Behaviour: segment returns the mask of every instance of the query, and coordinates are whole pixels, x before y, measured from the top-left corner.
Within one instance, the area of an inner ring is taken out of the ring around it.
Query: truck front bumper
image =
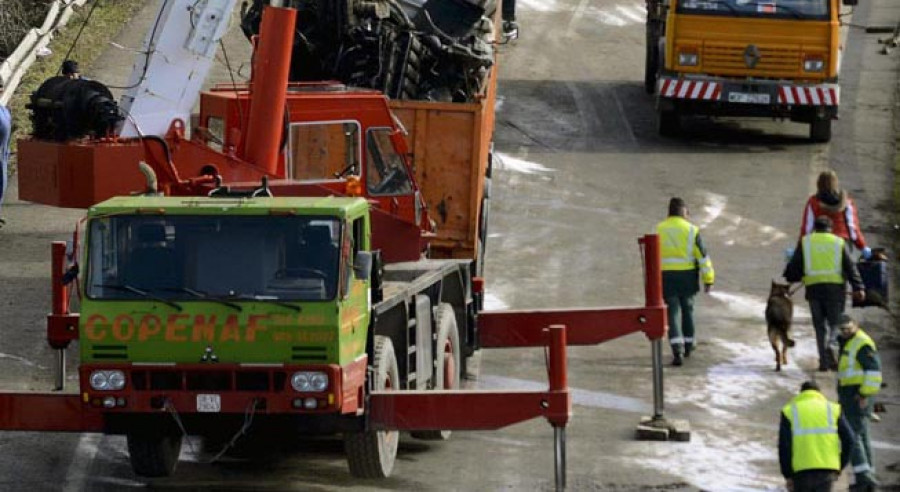
[[[663,75],[658,79],[657,88],[659,109],[664,110],[676,109],[686,112],[726,116],[780,116],[801,119],[811,115],[836,117],[840,96],[840,89],[837,83],[804,84],[781,81],[757,80],[736,80],[711,77],[701,77],[683,78]]]

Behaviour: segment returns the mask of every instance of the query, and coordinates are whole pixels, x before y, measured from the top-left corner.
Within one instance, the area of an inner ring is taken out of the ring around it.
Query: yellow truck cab
[[[810,139],[824,143],[831,138],[831,121],[836,118],[840,99],[838,76],[840,69],[840,4],[838,0],[648,0],[647,45],[645,86],[648,93],[656,92],[660,134],[670,136],[679,133],[682,115],[693,114],[715,116],[754,116],[784,118],[810,124]],[[856,4],[856,0],[844,0],[844,5]]]

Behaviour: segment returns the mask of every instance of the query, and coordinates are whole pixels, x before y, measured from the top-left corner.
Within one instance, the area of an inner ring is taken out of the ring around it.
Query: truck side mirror
[[[373,261],[373,257],[371,252],[361,251],[356,254],[353,267],[355,276],[358,280],[366,281],[369,280],[372,269]]]
[[[842,0],[842,4],[845,6],[857,6],[858,4],[858,0]]]

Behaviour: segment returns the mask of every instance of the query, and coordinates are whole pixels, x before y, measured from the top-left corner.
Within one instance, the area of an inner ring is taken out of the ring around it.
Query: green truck
[[[391,472],[397,450],[398,432],[366,430],[364,398],[368,390],[457,388],[464,355],[474,350],[473,260],[432,260],[384,265],[371,247],[369,204],[363,198],[177,197],[117,197],[89,208],[78,278],[83,295],[80,317],[80,389],[84,402],[102,412],[103,432],[126,435],[132,466],[139,476],[166,476],[174,470],[184,434],[203,436],[216,442],[235,442],[252,420],[254,432],[342,432],[351,473],[363,477],[385,477]],[[416,431],[415,438],[446,439],[448,431]]]

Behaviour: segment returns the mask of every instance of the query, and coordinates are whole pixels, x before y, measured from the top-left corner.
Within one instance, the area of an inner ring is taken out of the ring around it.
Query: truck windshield
[[[328,217],[220,216],[139,216],[117,215],[91,220],[88,232],[87,296],[93,299],[146,299],[187,301],[194,300],[320,301],[334,299],[337,288],[341,226],[339,221]]]
[[[830,12],[829,0],[680,0],[677,9],[677,13],[693,14],[772,18],[779,18],[809,20],[829,20]]]

